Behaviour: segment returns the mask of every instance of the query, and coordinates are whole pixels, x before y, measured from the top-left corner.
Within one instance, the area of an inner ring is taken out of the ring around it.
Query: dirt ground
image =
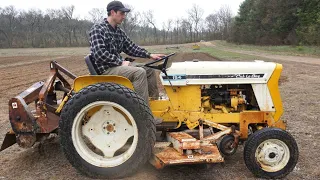
[[[295,138],[298,144],[300,154],[298,163],[294,171],[285,178],[290,179],[320,179],[320,168],[318,164],[320,161],[320,139],[318,138],[320,134],[317,130],[320,125],[320,98],[319,94],[320,90],[320,59],[293,61],[291,57],[282,56],[280,57],[272,57],[274,61],[283,64],[284,69],[282,74],[283,78],[280,88],[285,112],[282,118],[288,121],[288,130]],[[4,134],[9,130],[10,126],[8,119],[8,99],[15,96],[35,82],[46,79],[49,71],[49,60],[56,60],[65,67],[77,75],[81,75],[88,74],[83,58],[86,53],[75,55],[57,54],[49,56],[42,54],[32,54],[27,56],[23,55],[19,56],[4,55],[0,53],[0,142],[3,142]],[[41,155],[38,150],[37,146],[29,149],[23,149],[15,145],[7,149],[0,153],[0,179],[88,179],[77,172],[69,163],[65,158],[61,150],[57,138],[53,141],[44,143],[44,149],[45,153]],[[254,179],[253,175],[246,167],[243,160],[243,147],[241,146],[235,155],[226,159],[225,164],[216,164],[211,166],[199,165],[188,165],[167,167],[162,170],[156,170],[152,165],[147,164],[131,177],[126,179],[223,179]],[[182,61],[195,59],[208,60],[217,60],[207,54],[202,53],[198,54],[194,53],[189,54],[183,53],[174,57],[174,61]]]

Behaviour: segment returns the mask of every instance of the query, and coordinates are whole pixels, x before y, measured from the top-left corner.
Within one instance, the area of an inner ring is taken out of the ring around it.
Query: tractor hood
[[[179,86],[195,84],[202,84],[200,85],[209,84],[240,84],[267,83],[274,70],[277,63],[260,61],[248,62],[234,62],[198,61],[194,60],[194,61],[179,62],[175,62],[167,69],[168,79],[162,72],[160,75],[163,85],[170,85],[169,80],[173,86]]]

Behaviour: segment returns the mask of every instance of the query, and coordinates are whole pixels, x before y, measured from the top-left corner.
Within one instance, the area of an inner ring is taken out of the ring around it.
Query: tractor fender
[[[83,88],[97,83],[106,82],[111,82],[119,84],[124,86],[130,89],[134,90],[133,86],[130,80],[122,76],[110,75],[87,75],[85,76],[80,76],[78,77],[74,80],[73,89],[76,92],[80,91]]]

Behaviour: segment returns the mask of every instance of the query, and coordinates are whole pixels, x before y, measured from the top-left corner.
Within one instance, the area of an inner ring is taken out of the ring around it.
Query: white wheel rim
[[[132,155],[137,147],[138,137],[138,131],[136,123],[132,116],[125,108],[118,104],[107,101],[97,101],[82,108],[75,118],[72,128],[72,141],[77,152],[84,160],[93,165],[100,167],[115,167],[127,161]],[[94,113],[87,121],[84,125],[84,119],[87,112],[92,109],[92,108],[99,107],[100,105],[101,109]],[[85,138],[96,149],[103,154],[99,154],[88,147],[88,143],[85,142]],[[125,152],[114,155],[120,149]],[[128,146],[128,141],[132,136],[133,139]],[[130,121],[130,124],[127,122]]]
[[[269,172],[276,172],[281,170],[286,166],[289,161],[290,157],[290,152],[288,147],[283,141],[276,139],[269,139],[264,141],[260,144],[256,150],[255,154],[256,160],[260,165],[263,170]]]

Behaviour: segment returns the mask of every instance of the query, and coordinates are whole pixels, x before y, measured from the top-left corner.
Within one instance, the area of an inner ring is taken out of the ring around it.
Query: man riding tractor
[[[136,67],[140,64],[134,64],[129,61],[124,61],[120,54],[122,52],[135,57],[149,58],[156,60],[165,55],[162,54],[151,54],[145,49],[140,47],[133,42],[131,40],[119,26],[125,18],[130,9],[124,7],[124,5],[119,1],[111,1],[107,7],[108,16],[102,23],[93,25],[90,31],[91,60],[95,66],[95,69],[99,75],[119,75],[128,78],[133,84],[135,91],[148,103],[148,97],[158,98],[159,94],[156,82],[155,70],[147,67]]]

